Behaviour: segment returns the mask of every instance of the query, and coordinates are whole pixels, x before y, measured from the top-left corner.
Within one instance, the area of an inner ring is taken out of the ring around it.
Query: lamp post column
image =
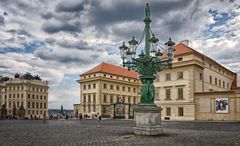
[[[145,9],[145,16],[144,20],[145,24],[144,32],[145,34],[145,54],[148,56],[150,56],[150,41],[149,43],[150,35],[150,25],[151,21],[150,16],[151,16],[150,12],[150,8],[148,2]]]

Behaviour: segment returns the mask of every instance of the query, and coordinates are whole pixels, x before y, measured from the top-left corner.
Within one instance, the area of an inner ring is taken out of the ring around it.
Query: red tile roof
[[[174,56],[182,55],[188,53],[196,51],[191,48],[181,43],[180,43],[174,46],[175,48]],[[167,57],[167,52],[163,52],[163,57]]]
[[[82,74],[80,75],[85,75],[95,73],[105,73],[121,76],[137,79],[138,78],[138,74],[134,71],[129,71],[126,69],[122,67],[110,64],[104,63],[102,63],[93,68]]]
[[[211,58],[201,53],[196,50],[195,50],[190,47],[185,45],[185,44],[180,43],[176,45],[175,44],[175,49],[174,56],[182,55],[190,53],[195,53],[201,56],[202,57],[207,58],[212,61],[214,62],[223,68],[234,74],[235,74],[235,73],[223,66]],[[163,58],[167,57],[167,52],[163,52]]]
[[[218,63],[216,61],[209,57],[195,50],[190,47],[189,47],[184,44],[180,43],[176,45],[175,44],[175,49],[174,56],[182,55],[190,53],[195,53],[205,58],[207,58],[214,62],[223,68],[227,70],[233,74],[234,74],[234,76],[231,88],[237,88],[237,77],[236,79],[237,75],[235,73],[225,67]],[[163,52],[163,58],[167,57],[167,52]]]

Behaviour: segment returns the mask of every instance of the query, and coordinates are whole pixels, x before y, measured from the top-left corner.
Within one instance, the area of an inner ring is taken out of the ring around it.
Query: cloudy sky
[[[143,21],[145,3],[149,1],[152,13],[152,30],[162,43],[166,42],[169,36],[176,42],[186,39],[190,40],[190,46],[212,58],[226,67],[236,72],[240,72],[240,11],[240,5],[237,0],[151,0],[89,0],[0,0],[0,75],[13,77],[16,72],[21,73],[30,72],[35,75],[40,75],[43,80],[48,80],[50,88],[49,99],[49,108],[60,108],[61,105],[68,109],[72,109],[74,103],[79,103],[79,86],[76,82],[79,78],[80,74],[102,62],[106,62],[114,64],[120,64],[121,60],[119,56],[118,46],[124,41],[128,41],[133,35],[137,37],[141,35],[144,26]]]

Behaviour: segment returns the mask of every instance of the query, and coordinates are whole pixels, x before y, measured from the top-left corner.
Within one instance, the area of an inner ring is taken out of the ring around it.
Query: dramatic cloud
[[[69,1],[64,1],[56,5],[56,7],[55,11],[58,12],[78,12],[84,10],[83,2],[81,1],[75,1],[71,0]]]
[[[80,23],[78,22],[72,22],[64,23],[57,21],[47,21],[49,22],[45,22],[42,27],[43,30],[48,33],[57,33],[61,31],[72,32],[79,32],[80,30],[80,26],[79,28]]]
[[[80,74],[102,62],[107,62],[115,64],[121,64],[118,47],[124,41],[129,41],[133,35],[137,38],[143,33],[144,25],[143,21],[144,15],[144,8],[147,0],[136,0],[132,1],[126,0],[117,1],[111,0],[56,0],[52,1],[48,0],[0,0],[0,76],[11,76],[18,72],[22,74],[26,72],[31,72],[35,75],[38,74],[45,80],[49,81],[50,90],[49,99],[49,108],[59,108],[62,103],[65,108],[72,108],[72,104],[79,102],[79,85],[75,82],[79,77]],[[162,44],[171,36],[176,43],[185,39],[190,39],[190,46],[212,58],[226,67],[236,72],[240,73],[239,59],[238,54],[240,54],[238,47],[240,43],[240,5],[235,0],[218,0],[212,1],[190,0],[152,0],[150,3],[152,22],[152,30],[159,39]]]
[[[2,16],[0,16],[0,25],[3,26],[5,25],[5,18]]]

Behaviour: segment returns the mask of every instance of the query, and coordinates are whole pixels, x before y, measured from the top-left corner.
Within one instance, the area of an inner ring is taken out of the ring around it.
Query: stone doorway
[[[114,104],[114,118],[118,118],[123,119],[125,118],[125,104],[121,103],[118,103]]]
[[[18,115],[20,119],[24,119],[25,115],[25,110],[23,106],[24,105],[21,105],[18,111]]]

